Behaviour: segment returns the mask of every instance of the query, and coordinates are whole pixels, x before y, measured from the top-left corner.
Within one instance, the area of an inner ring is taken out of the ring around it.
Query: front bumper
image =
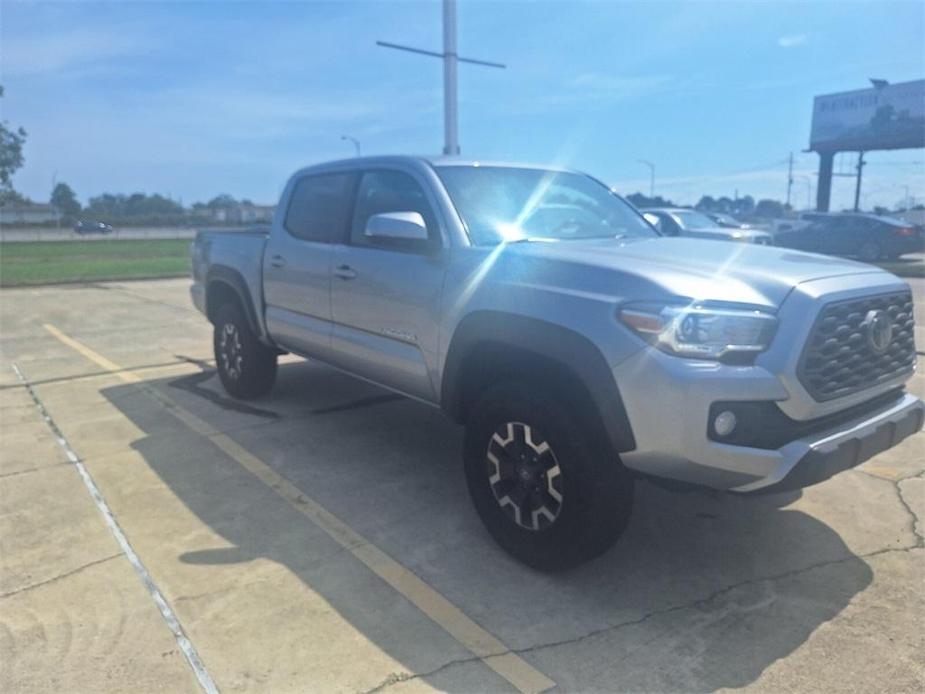
[[[812,441],[798,440],[780,449],[784,457],[780,469],[781,474],[734,490],[741,492],[776,492],[802,488],[825,480],[842,471],[853,468],[874,456],[896,445],[904,439],[920,430],[925,419],[925,403],[907,393],[901,400],[885,411],[858,421],[853,426],[843,427],[829,434],[815,437]]]
[[[852,467],[889,448],[921,429],[925,418],[925,404],[913,395],[903,394],[856,417],[789,442],[774,450],[711,441],[708,434],[710,404],[724,400],[785,401],[789,394],[779,379],[761,366],[737,366],[675,358],[650,347],[619,364],[614,370],[637,445],[635,450],[620,454],[625,466],[642,473],[703,486],[739,492],[775,491],[811,485]]]

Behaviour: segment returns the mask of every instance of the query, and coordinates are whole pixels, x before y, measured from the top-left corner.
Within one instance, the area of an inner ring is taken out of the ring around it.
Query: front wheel
[[[628,523],[633,499],[633,479],[617,458],[600,427],[583,420],[566,399],[519,382],[507,382],[489,389],[472,408],[473,414],[466,429],[464,459],[468,488],[478,513],[490,534],[503,549],[525,564],[541,570],[560,570],[577,566],[604,552],[619,538]]]
[[[251,328],[239,306],[232,304],[226,304],[217,311],[214,325],[213,344],[216,363],[220,379],[226,392],[233,397],[240,399],[252,399],[265,394],[271,390],[275,381],[277,369],[277,355],[275,351],[261,343]]]

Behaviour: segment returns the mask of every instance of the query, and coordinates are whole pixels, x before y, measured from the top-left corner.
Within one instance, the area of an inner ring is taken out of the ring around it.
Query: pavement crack
[[[859,555],[853,555],[825,561],[770,576],[747,579],[737,582],[716,590],[704,597],[681,604],[650,611],[637,618],[602,627],[578,636],[558,641],[546,642],[521,648],[509,649],[510,653],[520,655],[578,643],[606,633],[616,632],[625,628],[640,625],[654,618],[707,605],[724,595],[744,586],[783,580],[829,566],[856,561],[896,552],[904,553],[922,548],[918,545],[896,548],[886,548]]]
[[[0,479],[3,479],[51,469],[58,467],[71,465],[71,462],[60,462],[49,464],[6,473],[0,474]]]
[[[478,662],[487,658],[494,657],[513,652],[509,650],[500,653],[482,657],[474,656],[450,660],[444,663],[438,667],[426,672],[419,673],[401,672],[395,672],[391,673],[378,684],[370,689],[361,691],[357,694],[375,694],[383,691],[397,684],[415,680],[425,679],[435,675],[456,666]]]
[[[741,587],[763,583],[784,580],[830,566],[862,560],[890,553],[900,552],[905,553],[923,548],[918,542],[913,546],[884,548],[860,555],[851,555],[825,561],[773,575],[742,580],[720,588],[706,596],[684,603],[650,611],[637,618],[608,625],[567,639],[545,642],[519,648],[509,648],[501,652],[483,656],[476,656],[448,661],[439,667],[423,673],[391,673],[373,688],[360,692],[360,694],[373,694],[386,690],[394,685],[413,680],[428,678],[452,667],[510,654],[520,656],[549,649],[576,644],[599,636],[642,624],[654,618],[708,605],[719,598]]]
[[[893,485],[900,503],[903,507],[910,518],[910,529],[913,535],[916,539],[916,548],[925,548],[925,537],[919,529],[920,520],[915,512],[906,500],[900,485],[903,480],[897,480]],[[919,479],[923,477],[923,473],[907,479]]]
[[[906,500],[902,491],[901,484],[908,480],[925,478],[925,469],[917,474],[902,478],[894,479],[890,479],[883,477],[861,470],[856,471],[866,476],[886,483],[892,486],[899,502],[909,517],[909,529],[916,541],[915,545],[908,549],[925,548],[925,536],[918,528],[921,521],[915,512]]]
[[[19,588],[15,590],[0,594],[0,599],[10,597],[18,594],[27,591],[53,583],[81,572],[86,569],[109,561],[124,555],[120,552],[103,558],[89,562],[69,571],[45,580]]]

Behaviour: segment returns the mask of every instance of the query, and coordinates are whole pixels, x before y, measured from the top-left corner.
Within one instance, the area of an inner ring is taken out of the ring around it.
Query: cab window
[[[408,250],[425,248],[439,243],[439,229],[432,209],[421,186],[407,173],[391,170],[376,170],[363,173],[358,188],[350,235],[350,245],[383,246],[403,250]],[[365,235],[366,223],[371,216],[389,212],[418,212],[424,220],[428,234],[428,242],[417,241],[372,239]]]

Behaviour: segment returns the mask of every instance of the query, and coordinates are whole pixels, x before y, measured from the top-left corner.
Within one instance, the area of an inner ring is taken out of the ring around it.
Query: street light
[[[360,143],[357,139],[347,135],[342,135],[341,138],[342,141],[348,141],[352,142],[355,148],[357,158],[361,156],[361,148]]]
[[[649,167],[650,171],[650,198],[654,198],[654,189],[655,171],[655,167],[654,163],[643,159],[639,159],[638,162],[643,164]]]

